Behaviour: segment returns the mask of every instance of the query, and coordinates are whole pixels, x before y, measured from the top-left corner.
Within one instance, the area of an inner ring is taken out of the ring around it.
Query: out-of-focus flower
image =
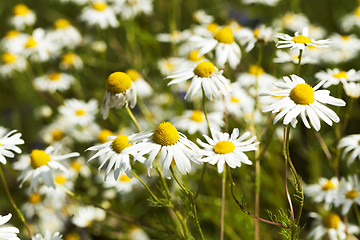
[[[346,95],[354,99],[356,99],[360,97],[360,85],[359,83],[355,83],[351,82],[351,83],[344,84],[344,88]]]
[[[335,197],[334,204],[337,207],[341,205],[342,205],[342,213],[343,215],[347,215],[352,205],[355,204],[360,205],[360,187],[358,179],[359,178],[355,175],[351,176],[348,176],[347,179],[343,178],[341,179],[339,189]]]
[[[149,15],[153,12],[152,0],[114,0],[114,9],[123,19],[127,20],[135,18],[137,16],[142,13]]]
[[[18,30],[23,30],[28,26],[33,26],[36,20],[36,16],[34,12],[28,8],[29,7],[24,4],[18,4],[14,6],[13,11],[13,15],[10,20],[10,23]]]
[[[91,206],[87,206],[85,207],[79,207],[77,211],[72,219],[72,222],[77,226],[82,228],[89,227],[93,224],[93,223],[102,221],[105,219],[106,215],[105,211],[99,208],[96,208]]]
[[[14,72],[18,71],[20,72],[25,70],[27,66],[27,64],[25,59],[23,56],[15,54],[8,52],[4,52],[1,57],[2,65],[0,65],[0,74],[3,76],[11,76]]]
[[[69,48],[73,48],[77,46],[81,43],[82,39],[82,37],[79,31],[73,26],[71,24],[68,20],[62,18],[57,20],[56,20],[54,24],[55,30],[54,30],[49,33],[50,37],[51,40],[52,38],[52,42],[56,42],[62,47]]]
[[[336,68],[334,69],[328,69],[325,71],[321,71],[315,74],[315,77],[320,81],[326,80],[326,81],[323,86],[324,88],[328,88],[332,85],[338,85],[341,81],[341,83],[345,84],[349,82],[356,81],[360,80],[360,72],[355,70],[356,69],[352,69],[348,71],[342,71]]]
[[[350,154],[348,157],[348,164],[349,164],[353,163],[356,159],[357,157],[360,161],[360,134],[352,134],[354,135],[349,135],[341,139],[338,146],[339,150],[340,148],[344,148],[342,156],[345,157],[349,152]]]
[[[95,115],[97,114],[98,110],[98,105],[96,100],[94,99],[89,100],[89,102],[85,102],[81,100],[73,99],[68,99],[66,100],[65,100],[63,105],[59,107],[59,113],[68,120],[69,123],[75,125],[83,125],[81,126],[87,125],[95,120]]]
[[[275,54],[276,56],[277,57],[272,60],[276,63],[291,63],[298,64],[299,62],[299,57],[298,59],[299,54],[297,50],[292,49],[291,51],[276,50]],[[318,60],[309,55],[307,50],[307,52],[303,53],[301,60],[301,65],[308,64],[313,64],[318,62]]]
[[[196,21],[198,23],[203,25],[204,24],[208,24],[214,21],[214,17],[206,13],[204,10],[200,9],[200,10],[195,11],[192,16],[194,21]]]
[[[119,23],[116,17],[115,12],[115,8],[109,5],[104,1],[100,0],[96,0],[88,3],[88,6],[84,7],[80,16],[80,19],[90,26],[97,26],[101,28],[101,29],[105,29],[111,27],[115,28],[119,26]]]
[[[341,27],[346,31],[349,31],[356,27],[359,27],[360,25],[360,6],[358,6],[353,12],[346,15],[340,20]]]
[[[334,177],[330,179],[323,178],[319,178],[317,183],[304,186],[304,190],[305,196],[307,196],[311,198],[314,202],[324,202],[326,208],[329,209],[331,204],[333,204],[334,199],[337,193],[339,185],[339,180],[335,177]]]
[[[294,13],[291,12],[284,14],[281,18],[275,21],[274,25],[280,28],[289,30],[295,32],[300,31],[304,28],[310,25],[310,23],[308,19],[304,14],[300,13]]]
[[[60,68],[64,70],[66,70],[70,68],[75,68],[73,69],[79,70],[83,68],[83,62],[79,56],[75,54],[70,52],[62,56],[62,59],[60,64]]]
[[[133,69],[128,69],[127,71],[126,69],[126,74],[128,74],[132,81],[132,82],[135,86],[137,94],[141,97],[145,97],[144,98],[151,96],[153,92],[153,90],[149,83],[144,80],[144,79],[139,72]]]
[[[44,235],[44,237],[42,234],[38,233],[34,236],[33,237],[34,240],[61,240],[63,239],[61,234],[58,232],[54,232],[56,233],[52,234],[48,231],[46,231]]]
[[[266,27],[265,25],[262,25],[260,26],[254,30],[253,30],[252,34],[247,36],[243,41],[242,39],[242,43],[247,45],[245,49],[246,52],[248,52],[252,50],[257,42],[266,43],[273,41],[274,41],[275,33],[274,29],[270,27]],[[243,37],[240,35],[239,33],[239,37]]]
[[[243,0],[243,3],[246,4],[261,4],[269,6],[274,6],[280,1],[278,0]]]
[[[35,88],[41,91],[46,91],[50,93],[54,93],[57,91],[64,91],[69,89],[71,85],[75,80],[75,79],[72,75],[65,73],[55,72],[51,72],[53,73],[46,74],[42,76],[38,77],[34,79],[33,84]]]

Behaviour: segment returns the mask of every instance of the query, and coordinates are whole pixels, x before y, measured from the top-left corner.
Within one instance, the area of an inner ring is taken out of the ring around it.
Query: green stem
[[[155,195],[150,189],[144,181],[132,170],[132,175],[133,173],[134,177],[138,179],[146,189],[153,199],[157,202],[162,205],[162,203]]]
[[[141,132],[141,129],[135,117],[129,107],[130,106],[126,106],[126,108],[127,112],[135,125],[138,131]]]
[[[222,174],[222,190],[221,207],[221,217],[220,234],[220,240],[223,240],[224,238],[224,219],[225,213],[226,195],[226,165]]]
[[[344,122],[342,128],[341,135],[343,136],[346,131],[347,126],[349,119],[350,118],[353,106],[354,100],[353,98],[350,98],[350,101],[347,107],[344,120],[342,121]]]
[[[294,216],[294,212],[292,203],[290,195],[288,189],[287,180],[288,182],[288,166],[287,149],[287,144],[289,140],[288,135],[288,134],[290,131],[289,129],[288,131],[288,126],[284,125],[284,129],[283,140],[284,141],[283,148],[283,152],[285,160],[285,187],[286,197],[288,201],[290,209],[292,220],[293,222],[295,218]]]
[[[18,215],[23,223],[27,231],[30,238],[31,239],[33,239],[31,230],[23,215],[20,210],[17,206],[13,199],[11,194],[8,188],[7,183],[2,170],[2,166],[0,166],[0,174],[5,190],[12,205],[16,211]]]
[[[356,215],[357,220],[358,222],[359,227],[360,225],[360,212],[358,207],[356,203],[353,203],[354,208]]]
[[[298,66],[297,75],[299,76],[300,75],[301,63],[301,62],[303,51],[301,48],[298,56]]]
[[[208,119],[206,107],[206,98],[204,89],[202,86],[202,96],[203,94],[202,102],[202,106],[204,114],[207,124],[208,129],[208,133],[211,134],[210,125]]]

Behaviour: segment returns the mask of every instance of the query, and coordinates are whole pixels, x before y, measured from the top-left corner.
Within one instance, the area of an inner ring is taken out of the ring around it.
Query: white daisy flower
[[[87,103],[81,100],[75,99],[68,99],[66,100],[65,100],[63,105],[59,107],[59,112],[62,116],[63,117],[67,118],[69,123],[74,125],[78,125],[77,124],[82,126],[87,125],[95,120],[95,115],[97,114],[98,110],[98,105],[96,100],[94,99],[89,100]]]
[[[6,77],[9,76],[11,76],[14,72],[18,71],[20,72],[26,70],[27,65],[26,60],[23,56],[15,54],[8,52],[6,52],[2,54],[1,59],[3,64],[1,65],[0,66],[0,74]]]
[[[251,4],[261,4],[269,6],[274,6],[280,1],[278,0],[243,0],[243,3],[248,5]]]
[[[358,179],[359,178],[355,175],[351,176],[347,176],[349,177],[347,179],[343,178],[341,179],[338,193],[337,193],[335,198],[334,205],[337,207],[341,205],[342,205],[342,213],[343,215],[347,215],[352,205],[355,204],[360,205],[360,185]]]
[[[326,238],[330,240],[344,240],[348,238],[348,234],[355,234],[359,233],[359,229],[356,225],[350,224],[347,226],[343,223],[338,215],[334,213],[330,213],[324,216],[322,216],[316,213],[312,212],[310,216],[315,219],[312,225],[312,230],[309,232],[308,237],[314,240],[320,240]]]
[[[105,1],[100,0],[98,1],[93,1],[89,3],[88,2],[88,6],[84,7],[80,16],[80,19],[90,26],[98,26],[102,29],[107,29],[105,28],[111,27],[115,28],[119,26],[119,23],[116,17],[115,12],[115,8],[112,7],[108,5]]]
[[[73,53],[70,52],[62,56],[62,59],[60,65],[60,69],[66,70],[70,68],[73,68],[77,70],[81,70],[83,67],[83,62],[81,58],[77,55]]]
[[[360,72],[355,70],[356,69],[352,69],[348,71],[342,71],[336,68],[334,69],[328,69],[325,71],[321,71],[315,74],[315,77],[320,81],[326,80],[326,81],[323,86],[324,88],[328,88],[332,85],[338,85],[341,81],[341,83],[346,84],[347,82],[356,81],[360,80]]]
[[[8,214],[4,216],[0,215],[0,239],[7,240],[19,240],[21,239],[17,237],[18,232],[19,234],[19,229],[15,227],[9,226],[7,225],[3,226],[1,226],[5,224],[11,219],[12,215],[10,212],[9,214]]]
[[[231,68],[235,69],[240,62],[241,58],[241,52],[240,48],[235,41],[231,28],[224,27],[218,30],[217,30],[213,38],[209,39],[198,36],[194,36],[190,38],[190,41],[194,41],[197,46],[196,46],[199,50],[199,57],[209,52],[215,48],[215,54],[217,66],[224,67],[225,63],[228,62]]]
[[[330,39],[332,43],[332,48],[337,49],[339,49],[351,51],[357,53],[360,49],[360,40],[355,34],[345,35],[341,35],[337,33],[333,33],[330,38]]]
[[[326,90],[317,90],[324,84],[324,80],[318,84],[313,88],[309,85],[301,78],[295,75],[290,75],[290,77],[283,77],[285,83],[276,83],[275,86],[279,88],[268,93],[260,94],[264,96],[277,96],[279,100],[272,104],[263,108],[262,112],[269,112],[278,113],[274,119],[274,124],[284,116],[283,124],[286,125],[290,123],[295,127],[297,122],[296,118],[300,115],[303,122],[307,128],[311,128],[306,116],[310,119],[310,122],[316,131],[320,131],[320,119],[324,120],[328,125],[332,126],[332,122],[338,123],[340,120],[334,111],[322,104],[327,103],[336,106],[345,106],[346,104],[343,100],[330,96],[330,91]]]
[[[208,162],[213,165],[217,164],[218,172],[222,173],[226,164],[232,168],[240,167],[242,162],[243,163],[250,165],[252,165],[252,163],[249,159],[244,153],[244,152],[257,150],[257,146],[260,142],[255,142],[256,136],[251,137],[250,139],[246,140],[250,135],[250,132],[246,132],[239,137],[239,129],[235,128],[230,136],[228,133],[224,133],[211,129],[211,134],[212,138],[206,135],[203,135],[207,142],[206,144],[199,139],[197,139],[198,144],[203,147],[202,154],[205,157],[200,160],[204,162]]]
[[[28,199],[27,202],[24,203],[21,208],[27,218],[32,218],[43,210],[46,206],[44,202],[44,196],[38,193],[29,193],[31,194],[26,194],[28,195]]]
[[[141,97],[145,97],[144,98],[151,96],[153,92],[153,90],[149,83],[144,80],[140,73],[133,69],[128,69],[126,72],[126,74],[128,74],[132,81],[132,82],[135,86],[137,94]]]
[[[35,88],[41,91],[46,91],[50,93],[54,93],[57,91],[64,91],[69,89],[71,85],[75,80],[75,79],[72,75],[65,73],[55,72],[51,72],[53,73],[46,74],[42,76],[38,77],[34,79],[33,84]]]
[[[30,180],[31,184],[30,189],[37,190],[37,188],[40,178],[42,179],[44,184],[47,186],[55,188],[52,171],[59,169],[61,171],[66,172],[67,168],[62,165],[59,161],[73,157],[77,157],[81,154],[75,152],[63,155],[58,155],[54,147],[50,146],[44,150],[34,149],[31,153],[29,157],[31,162],[23,169],[21,174],[18,178],[19,182],[21,180],[20,186],[22,186],[24,182]]]
[[[230,81],[222,75],[223,70],[219,71],[211,62],[205,61],[200,63],[195,67],[185,67],[174,72],[166,78],[170,78],[174,79],[167,84],[170,85],[177,83],[180,83],[189,79],[192,78],[192,80],[188,90],[186,94],[185,99],[190,99],[203,87],[205,95],[211,102],[214,98],[216,99],[220,99],[220,93],[225,96],[227,95],[230,90]]]
[[[117,108],[121,108],[125,105],[134,108],[136,104],[136,90],[135,86],[132,82],[130,76],[123,72],[115,72],[110,74],[106,82],[106,89],[105,94],[101,108],[101,113],[104,119],[106,119],[109,113],[109,109],[114,107]]]
[[[308,18],[302,13],[295,13],[289,12],[285,14],[280,18],[281,19],[275,21],[274,25],[280,28],[289,30],[294,32],[299,31],[306,27],[310,25],[310,22]]]
[[[12,158],[16,155],[12,152],[15,152],[19,154],[22,152],[20,148],[15,145],[19,145],[24,144],[24,140],[20,138],[22,134],[20,133],[16,133],[17,130],[13,130],[9,132],[8,133],[6,128],[0,127],[0,162],[5,165],[7,161],[5,157],[10,158]]]
[[[28,26],[33,26],[36,20],[36,16],[34,12],[28,8],[25,4],[16,4],[13,9],[13,14],[15,14],[11,17],[10,22],[17,30],[23,30]]]
[[[56,233],[52,234],[48,231],[46,231],[44,235],[44,237],[42,234],[38,233],[37,234],[33,236],[33,240],[61,240],[63,239],[61,234],[58,232],[54,232]]]
[[[105,188],[116,189],[116,190],[119,194],[124,195],[131,192],[137,184],[138,186],[140,182],[135,178],[130,178],[123,172],[121,172],[118,179],[116,180],[112,178],[111,178],[104,182],[104,186]]]
[[[87,207],[79,207],[72,219],[73,224],[74,224],[79,227],[82,228],[90,227],[94,222],[100,222],[104,220],[105,220],[106,214],[104,210],[90,206],[85,206]]]
[[[142,13],[149,15],[153,12],[152,0],[114,0],[114,8],[116,11],[116,13],[120,14],[121,17],[126,20],[132,19]]]
[[[346,31],[350,31],[355,27],[360,27],[360,6],[358,6],[353,12],[346,15],[340,20],[341,27]]]
[[[160,71],[163,76],[166,76],[177,70],[178,68],[183,62],[180,58],[170,57],[172,58],[166,58],[159,60],[158,65],[158,67]]]
[[[173,43],[175,44],[180,42],[186,39],[186,35],[182,34],[182,32],[176,30],[170,33],[160,33],[156,35],[156,39],[160,42],[166,42]]]
[[[309,197],[315,202],[324,202],[326,208],[329,209],[331,204],[333,204],[333,201],[337,193],[339,185],[339,181],[338,181],[337,177],[330,178],[332,179],[320,178],[318,179],[318,183],[314,184],[306,185],[304,187],[304,191],[305,195]]]
[[[281,39],[277,42],[277,48],[287,48],[303,50],[308,46],[312,46],[320,48],[328,47],[328,43],[329,45],[331,43],[329,39],[323,40],[316,40],[309,38],[308,29],[309,28],[304,28],[301,35],[299,32],[295,32],[295,36],[291,36],[287,34],[279,34],[278,33],[277,38]]]
[[[351,83],[347,83],[343,85],[346,95],[354,99],[356,99],[360,97],[360,83],[356,83],[352,82]]]
[[[293,49],[289,51],[289,52],[281,50],[276,50],[275,55],[277,56],[272,60],[276,63],[291,63],[298,64],[299,60],[299,53],[297,50]],[[314,64],[318,62],[318,58],[314,58],[305,52],[306,53],[303,53],[301,60],[301,65],[308,64]]]
[[[28,35],[15,30],[9,30],[1,40],[1,47],[7,52],[9,52],[15,54],[21,54],[24,49],[25,43],[26,43],[28,39]]]
[[[53,41],[53,42],[57,42],[60,46],[67,48],[73,48],[77,46],[81,43],[82,39],[82,37],[79,31],[73,26],[71,24],[68,20],[62,18],[57,20],[56,20],[54,24],[55,30],[54,30],[49,33],[50,37]]]
[[[356,159],[357,157],[360,161],[360,134],[352,134],[354,135],[349,135],[341,139],[338,146],[339,150],[341,148],[345,148],[343,151],[342,157],[345,157],[349,152],[350,154],[348,157],[348,164],[349,164],[353,163]]]
[[[264,25],[260,25],[259,27],[254,30],[253,30],[252,34],[243,40],[241,40],[243,44],[245,44],[247,45],[245,49],[246,52],[250,52],[255,46],[257,42],[261,42],[265,43],[269,42],[274,41],[275,32],[274,32],[273,28],[269,27],[267,27]],[[242,37],[239,32],[236,36]]]
[[[72,177],[76,177],[80,175],[84,177],[88,177],[91,175],[91,171],[88,165],[86,165],[86,162],[84,158],[82,157],[81,157],[74,160],[70,163],[69,170],[69,176]]]
[[[148,173],[150,176],[150,170],[152,167],[152,162],[160,151],[161,153],[161,161],[163,172],[166,177],[170,177],[169,170],[171,164],[173,160],[181,173],[185,175],[191,171],[191,166],[190,161],[197,163],[199,163],[200,151],[196,144],[186,138],[186,136],[178,131],[170,122],[163,122],[152,132],[143,132],[138,134],[137,138],[142,141],[130,147],[131,151],[135,151],[134,160],[138,160],[143,163],[148,167]],[[146,159],[142,156],[146,154],[150,154]]]
[[[202,9],[195,11],[192,16],[194,21],[195,21],[200,24],[208,24],[214,21],[214,17],[210,15],[209,15]]]

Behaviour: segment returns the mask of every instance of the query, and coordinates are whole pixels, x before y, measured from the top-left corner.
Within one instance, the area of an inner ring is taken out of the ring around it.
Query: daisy
[[[272,60],[276,63],[291,63],[298,64],[299,62],[299,57],[298,59],[299,54],[297,50],[296,50],[293,49],[288,52],[281,50],[276,50],[275,55],[277,56]],[[301,65],[308,64],[314,64],[318,62],[317,59],[312,57],[308,54],[307,53],[309,52],[305,52],[305,54],[303,53],[301,60]]]
[[[345,155],[351,152],[351,153],[348,157],[348,164],[349,164],[353,163],[356,159],[357,157],[360,161],[360,134],[352,134],[354,135],[349,135],[341,139],[338,146],[339,150],[341,148],[345,148],[343,152],[342,157],[345,157]]]
[[[16,4],[13,9],[13,14],[15,14],[11,17],[10,22],[17,30],[23,30],[28,26],[33,26],[36,20],[36,16],[33,11],[28,8],[25,4]]]
[[[142,13],[149,15],[153,12],[152,0],[114,0],[114,8],[116,11],[123,19],[128,20],[132,19],[138,15]]]
[[[360,85],[359,83],[355,83],[351,82],[352,83],[348,83],[344,84],[344,88],[346,95],[354,99],[356,99],[360,97]]]
[[[176,30],[170,33],[163,33],[157,34],[157,36],[156,37],[159,42],[169,42],[175,44],[180,42],[184,40],[186,35],[182,34],[180,31]]]
[[[252,34],[243,40],[242,39],[243,44],[247,44],[247,45],[245,49],[246,52],[249,52],[254,48],[256,43],[258,42],[267,43],[269,42],[274,41],[274,30],[271,28],[264,25],[262,25],[260,26],[254,30],[253,30]],[[235,35],[240,37],[243,37],[239,34]]]
[[[241,52],[240,48],[235,41],[233,34],[231,29],[227,27],[224,27],[216,31],[215,35],[211,39],[207,39],[199,36],[194,36],[190,38],[190,41],[196,42],[196,46],[199,50],[199,56],[203,55],[209,52],[215,48],[215,54],[217,66],[224,67],[225,63],[228,62],[231,68],[235,69],[240,62],[241,58]]]
[[[169,122],[163,122],[152,132],[145,132],[139,133],[137,138],[142,141],[130,147],[131,151],[135,151],[134,160],[138,160],[143,163],[148,167],[148,172],[149,176],[153,161],[159,152],[161,152],[161,161],[163,172],[166,177],[170,177],[169,170],[171,164],[173,160],[181,173],[185,175],[191,171],[191,166],[190,161],[197,163],[199,163],[200,149],[194,143],[187,139],[185,135],[181,133]],[[142,156],[146,154],[150,154],[146,159]]]
[[[274,25],[279,28],[286,29],[294,32],[299,31],[306,27],[310,25],[310,21],[309,20],[304,14],[300,13],[295,13],[289,12],[285,14],[281,17],[281,18],[275,21]]]
[[[63,239],[61,234],[58,232],[54,232],[56,233],[52,234],[48,231],[46,231],[44,236],[41,235],[43,234],[38,233],[35,235],[33,237],[34,240],[61,240]]]
[[[4,52],[9,52],[15,54],[21,54],[24,49],[25,43],[26,43],[28,39],[28,35],[15,30],[9,30],[1,40],[1,47],[6,51]]]
[[[348,71],[342,71],[336,68],[334,69],[328,69],[325,71],[321,71],[315,74],[315,76],[319,81],[326,80],[326,81],[323,86],[324,88],[328,88],[332,85],[338,85],[341,81],[341,83],[345,84],[350,81],[356,81],[360,80],[360,72],[355,70],[356,69],[352,69]]]
[[[116,17],[115,12],[115,8],[114,8],[110,6],[104,1],[98,0],[100,1],[93,1],[89,3],[88,2],[88,6],[84,7],[80,16],[80,19],[90,26],[98,26],[102,29],[105,29],[111,27],[115,28],[119,26],[119,23]]]
[[[311,128],[306,116],[310,119],[310,122],[316,131],[320,131],[320,119],[324,120],[328,125],[332,126],[332,121],[338,123],[340,120],[334,111],[323,105],[324,102],[336,106],[345,106],[346,103],[343,100],[335,98],[329,95],[331,91],[325,90],[317,90],[323,85],[325,81],[322,81],[313,88],[309,85],[301,78],[295,75],[290,75],[290,77],[283,77],[285,83],[281,83],[273,84],[280,89],[278,90],[274,90],[268,93],[260,94],[264,96],[276,96],[280,97],[278,101],[262,109],[263,112],[269,112],[278,113],[274,119],[274,124],[284,116],[283,124],[286,125],[291,122],[294,128],[297,122],[296,118],[300,115],[303,122],[307,128]]]
[[[27,66],[26,59],[20,55],[15,54],[8,52],[6,52],[2,54],[1,59],[3,64],[1,65],[0,66],[0,74],[4,76],[11,76],[14,72],[18,71],[20,72],[25,70]]]
[[[89,100],[87,103],[81,100],[73,99],[68,99],[66,100],[65,100],[63,105],[59,107],[59,112],[62,116],[63,117],[67,118],[69,123],[74,125],[78,125],[77,124],[82,126],[87,125],[95,120],[95,115],[97,114],[98,110],[98,105],[96,100],[94,99]]]
[[[50,34],[50,38],[53,39],[53,42],[57,42],[60,46],[68,48],[73,48],[77,46],[81,43],[82,39],[82,37],[79,31],[73,26],[71,24],[68,20],[62,18],[57,20],[56,20],[54,24],[55,30],[52,31],[48,34]]]
[[[278,0],[243,0],[243,3],[248,5],[251,4],[261,4],[269,6],[274,6],[280,1]]]
[[[332,204],[335,197],[337,193],[339,185],[339,183],[338,178],[334,177],[330,179],[322,178],[318,178],[318,183],[304,186],[304,191],[305,195],[311,198],[315,202],[324,202],[327,209],[329,209],[330,205]]]
[[[208,24],[214,21],[214,17],[210,15],[209,15],[202,9],[195,11],[192,15],[194,21],[196,21],[198,23],[203,25],[204,24]]]
[[[7,161],[5,157],[10,158],[12,158],[16,155],[12,152],[15,152],[19,154],[21,153],[21,149],[15,145],[19,145],[24,144],[24,140],[20,138],[22,134],[20,133],[16,133],[17,130],[13,130],[9,132],[8,133],[6,128],[0,127],[0,162],[5,165]]]
[[[132,82],[135,86],[137,94],[141,97],[145,97],[144,98],[151,96],[153,92],[153,90],[149,83],[144,80],[140,73],[133,69],[128,69],[126,72],[126,74],[128,74],[132,81]]]
[[[230,81],[222,75],[223,71],[219,71],[211,62],[205,61],[200,63],[195,67],[185,67],[174,72],[166,78],[170,78],[174,79],[167,84],[170,85],[177,83],[180,83],[188,79],[192,78],[192,81],[186,94],[184,99],[190,99],[202,88],[204,91],[206,97],[211,101],[215,98],[216,99],[220,99],[220,94],[227,95],[230,89]]]
[[[66,73],[56,72],[51,72],[53,73],[46,74],[41,76],[34,79],[33,84],[35,88],[41,91],[46,91],[50,93],[54,93],[57,91],[63,91],[68,90],[75,80],[75,78],[71,75]]]
[[[104,210],[90,206],[85,206],[87,207],[79,207],[72,219],[73,224],[74,224],[79,227],[82,228],[90,227],[95,221],[100,222],[104,220],[105,220],[106,214]]]
[[[211,129],[211,133],[212,139],[207,135],[203,135],[207,142],[206,144],[199,139],[197,139],[198,144],[204,148],[201,155],[206,156],[200,160],[206,162],[208,162],[213,165],[217,164],[218,172],[222,173],[226,164],[232,168],[240,167],[242,162],[243,163],[250,165],[252,165],[252,163],[249,159],[244,153],[244,152],[257,150],[257,146],[260,142],[255,142],[256,136],[251,137],[250,139],[246,140],[250,135],[250,132],[246,132],[239,137],[239,129],[235,128],[230,136],[228,133],[224,133]]]
[[[172,57],[170,58],[168,58],[160,59],[158,63],[158,68],[162,75],[165,76],[169,75],[170,74],[178,69],[179,65],[180,65],[184,62],[181,59]]]
[[[124,195],[131,192],[134,188],[134,187],[140,183],[136,178],[130,178],[123,172],[121,172],[118,179],[116,180],[111,178],[104,182],[104,187],[107,188],[111,188],[109,189],[115,188],[117,192],[123,195]]]
[[[359,27],[360,25],[360,6],[358,6],[353,12],[346,15],[340,20],[341,27],[346,31],[350,31],[355,27]]]
[[[341,180],[339,190],[336,196],[334,203],[336,207],[342,205],[342,213],[343,215],[347,215],[352,205],[355,204],[360,205],[360,187],[357,176],[353,175],[354,176],[349,176],[347,179],[343,178]]]
[[[79,153],[75,152],[63,155],[58,155],[54,147],[50,146],[44,150],[34,149],[31,153],[29,157],[29,164],[22,169],[22,173],[18,178],[19,182],[21,179],[21,187],[25,181],[30,180],[31,184],[30,189],[32,190],[36,190],[40,179],[41,178],[46,186],[55,188],[52,171],[59,169],[61,171],[65,172],[68,170],[58,161],[74,157],[78,157]]]
[[[77,55],[73,53],[70,52],[62,56],[62,59],[60,65],[60,69],[66,70],[70,68],[73,68],[77,70],[81,70],[83,67],[83,62],[81,58]]]
[[[329,46],[327,45],[331,43],[329,39],[323,40],[316,40],[309,38],[308,29],[309,28],[304,28],[301,35],[299,32],[295,32],[295,36],[291,36],[287,34],[279,34],[278,33],[277,38],[282,39],[277,42],[277,48],[287,48],[303,50],[308,46],[312,46],[320,48],[324,48]]]
[[[129,104],[131,108],[134,108],[136,104],[136,89],[134,83],[133,85],[129,75],[123,72],[115,72],[110,74],[106,82],[106,89],[105,94],[101,108],[101,113],[104,119],[106,119],[109,113],[109,109],[114,107],[117,108],[122,108],[125,104],[126,108]]]
[[[107,129],[102,129],[99,133],[97,138],[99,143],[101,143],[102,144],[107,142],[108,140],[106,139],[110,136],[114,136],[117,135],[113,132]]]
[[[341,35],[337,33],[333,33],[330,38],[330,39],[332,43],[332,47],[336,49],[341,49],[346,50],[357,53],[360,49],[360,40],[355,34],[345,35]]]
[[[5,224],[11,219],[12,215],[10,212],[9,214],[8,214],[4,216],[0,215],[0,239],[7,240],[19,240],[21,239],[17,237],[18,232],[19,234],[19,229],[15,227],[9,226],[7,225],[3,226],[1,226]]]
[[[24,203],[21,208],[27,218],[32,218],[43,210],[46,206],[44,202],[44,196],[38,193],[29,193],[27,202]]]

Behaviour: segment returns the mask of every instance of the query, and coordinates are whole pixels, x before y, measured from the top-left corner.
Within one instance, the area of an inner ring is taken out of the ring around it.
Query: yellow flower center
[[[255,38],[258,38],[260,30],[258,28],[254,30],[253,33]]]
[[[30,155],[30,164],[33,169],[36,169],[47,164],[50,160],[50,155],[45,152],[46,151],[36,149],[32,151]]]
[[[335,185],[331,182],[333,181],[329,180],[322,186],[322,190],[327,191],[331,190],[331,189],[335,188]]]
[[[80,240],[80,236],[76,233],[69,233],[64,236],[64,240]]]
[[[14,15],[19,16],[21,15],[22,16],[26,15],[30,10],[29,9],[26,5],[22,4],[17,4],[13,9],[13,11]]]
[[[36,193],[34,193],[30,195],[28,201],[32,204],[36,204],[40,202],[41,202],[42,199],[40,194]]]
[[[347,76],[347,72],[343,71],[339,71],[338,73],[334,74],[333,73],[333,77],[340,79],[341,78],[345,78],[346,80]]]
[[[231,97],[230,101],[234,103],[239,103],[240,101],[240,99],[233,97]]]
[[[37,43],[33,37],[30,37],[26,43],[25,42],[25,47],[28,48],[32,48],[36,46],[37,44]]]
[[[56,81],[60,80],[61,74],[57,72],[55,72],[48,75],[49,80],[54,81]]]
[[[260,75],[264,74],[264,72],[263,68],[259,67],[256,65],[251,65],[249,69],[249,73],[252,75],[256,76],[260,76]]]
[[[121,153],[122,151],[123,150],[128,147],[132,145],[131,144],[129,141],[128,137],[125,135],[118,135],[113,141],[111,146],[113,150],[117,153]]]
[[[203,57],[205,56],[202,56],[198,57],[199,52],[198,50],[195,50],[191,51],[188,55],[188,59],[191,61],[197,62],[205,58]]]
[[[315,98],[314,97],[314,92],[311,86],[306,83],[302,83],[304,84],[299,84],[294,87],[291,91],[290,94],[290,98],[297,104],[304,105],[308,105],[314,102]]]
[[[62,59],[62,62],[66,63],[64,64],[73,65],[74,63],[74,61],[76,57],[76,55],[72,53],[67,53],[69,54],[65,54]]]
[[[78,110],[74,113],[78,116],[82,116],[86,114],[86,111],[81,109]]]
[[[209,23],[207,26],[207,30],[208,30],[213,33],[215,34],[219,27],[219,25],[215,23]]]
[[[131,178],[130,178],[125,174],[121,176],[120,175],[119,181],[123,182],[127,182],[131,180]]]
[[[56,29],[61,29],[66,28],[71,25],[69,21],[65,19],[58,19],[55,23],[55,25],[54,23]]]
[[[204,78],[209,77],[212,73],[216,72],[215,67],[212,63],[205,61],[206,62],[202,62],[197,65],[194,70],[194,74],[195,74],[199,77]]]
[[[133,69],[129,69],[126,71],[126,75],[127,73],[131,79],[131,80],[135,82],[137,79],[141,78],[141,77],[140,73]]]
[[[350,36],[348,35],[343,35],[341,36],[342,40],[346,41],[350,40]]]
[[[355,15],[359,17],[360,17],[360,7],[358,7],[355,11]]]
[[[158,144],[162,146],[169,146],[174,144],[178,142],[179,138],[179,134],[176,128],[169,122],[163,122],[157,127],[153,134],[153,141]]]
[[[227,44],[230,44],[234,42],[234,38],[231,29],[227,27],[224,27],[222,28],[215,33],[214,39],[215,39],[219,42]]]
[[[7,38],[12,38],[17,37],[20,33],[18,31],[14,30],[11,30],[7,32],[6,35]]]
[[[166,62],[166,68],[170,71],[174,71],[175,67],[175,65],[169,62]]]
[[[213,146],[213,148],[214,152],[218,154],[227,154],[233,152],[235,148],[235,146],[232,142],[228,141],[221,141],[217,143]]]
[[[351,190],[347,192],[345,196],[347,200],[348,199],[351,199],[352,200],[356,198],[359,194],[358,192],[354,190]]]
[[[65,133],[62,131],[58,129],[55,129],[51,132],[52,138],[54,141],[58,141],[65,137]]]
[[[1,147],[1,142],[0,145]]]
[[[12,63],[16,61],[16,59],[15,55],[12,54],[8,52],[6,52],[2,55],[2,59],[3,63],[8,64]]]
[[[104,143],[108,141],[107,138],[109,136],[114,136],[115,134],[111,131],[107,129],[102,129],[104,130],[101,130],[98,136],[98,140],[100,143]]]
[[[96,2],[92,4],[93,9],[97,11],[103,11],[107,8],[107,4],[103,2]]]
[[[113,72],[108,78],[106,83],[106,87],[107,91],[113,94],[123,93],[131,87],[131,79],[128,74],[127,74],[123,72]]]
[[[297,36],[294,36],[292,40],[296,43],[306,44],[311,42],[311,39],[305,36],[301,35]]]
[[[64,176],[60,175],[59,175],[54,178],[54,182],[59,185],[63,185],[67,180]]]
[[[190,118],[192,120],[196,122],[202,122],[203,120],[203,115],[201,111],[199,110],[194,110]]]
[[[80,172],[81,168],[82,168],[82,164],[77,161],[73,161],[71,164],[71,166],[76,172]]]
[[[337,229],[340,222],[340,217],[336,214],[332,213],[328,215],[324,217],[323,216],[322,223],[325,228],[332,229]]]

